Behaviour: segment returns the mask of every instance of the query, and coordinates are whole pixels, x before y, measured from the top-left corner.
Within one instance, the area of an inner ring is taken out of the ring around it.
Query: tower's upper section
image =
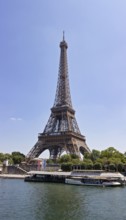
[[[60,56],[59,70],[58,79],[56,93],[54,104],[53,108],[54,107],[68,107],[72,108],[72,105],[70,91],[69,80],[68,73],[67,56],[67,50],[68,46],[64,38],[64,33],[63,35],[63,39],[60,43],[60,49],[61,47]]]

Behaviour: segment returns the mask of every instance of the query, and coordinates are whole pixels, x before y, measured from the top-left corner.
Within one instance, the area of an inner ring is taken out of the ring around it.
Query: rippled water
[[[29,183],[22,180],[6,179],[0,179],[0,220],[37,220],[41,219],[42,220],[114,220],[126,220],[126,187],[106,188],[98,187],[76,186],[67,185],[61,184],[39,183]]]

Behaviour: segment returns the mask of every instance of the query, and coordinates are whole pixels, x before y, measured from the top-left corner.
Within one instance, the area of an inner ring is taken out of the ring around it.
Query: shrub
[[[100,163],[95,163],[93,167],[94,167],[95,170],[101,170],[102,168],[102,164]]]
[[[109,166],[109,170],[114,171],[116,170],[115,164],[110,164]]]
[[[93,169],[93,164],[91,163],[87,163],[86,165],[86,169],[90,169],[89,170]]]
[[[71,171],[72,169],[72,163],[68,162],[70,163],[65,163],[61,164],[61,167],[62,171]]]
[[[124,171],[124,167],[123,163],[119,163],[117,166],[117,168],[119,172],[123,172]]]

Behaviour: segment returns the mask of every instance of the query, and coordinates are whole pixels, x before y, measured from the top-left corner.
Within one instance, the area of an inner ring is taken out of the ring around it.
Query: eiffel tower
[[[90,154],[90,150],[86,144],[86,140],[84,136],[82,135],[81,135],[75,116],[75,112],[72,106],[70,91],[68,72],[67,59],[67,50],[68,46],[64,38],[64,33],[63,35],[63,39],[60,43],[60,60],[59,69],[58,80],[55,98],[54,104],[52,108],[51,109],[51,114],[43,132],[38,135],[38,140],[37,142],[30,151],[27,155],[27,159],[32,159],[39,156],[41,153],[48,149],[50,154],[50,159],[55,159],[61,156],[61,155],[64,151],[68,154],[75,154],[79,156],[79,158],[82,153],[84,155],[85,152],[89,152]]]

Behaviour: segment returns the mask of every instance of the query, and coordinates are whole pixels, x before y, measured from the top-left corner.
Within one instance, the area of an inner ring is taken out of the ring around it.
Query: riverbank
[[[18,175],[14,174],[0,174],[0,178],[2,178],[6,179],[4,178],[9,179],[23,179],[28,175],[20,175],[16,174]]]
[[[31,171],[27,174],[29,175],[24,174],[0,174],[0,178],[13,179],[25,179],[26,176],[31,175],[35,174],[33,173],[40,174],[46,176],[50,175],[51,176],[68,176],[72,173],[70,172],[57,172],[53,171],[55,172],[41,171]]]
[[[0,178],[7,179],[25,179],[25,177],[30,176],[34,174],[39,174],[45,177],[51,176],[50,177],[52,180],[53,178],[54,177],[58,177],[56,178],[61,179],[61,176],[65,178],[64,179],[72,174],[70,173],[72,172],[57,172],[53,171],[55,172],[40,171],[30,171],[27,175],[25,174],[0,174]],[[126,177],[124,177],[125,179],[126,182]]]

